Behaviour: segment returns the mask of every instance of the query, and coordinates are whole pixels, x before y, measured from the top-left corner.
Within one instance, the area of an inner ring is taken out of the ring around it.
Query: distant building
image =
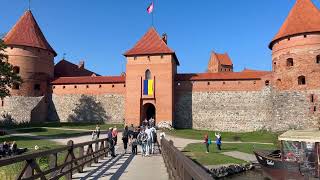
[[[9,56],[9,61],[25,82],[20,86],[13,86],[11,91],[13,96],[5,99],[2,103],[2,113],[10,114],[16,121],[30,121],[35,122],[48,121],[100,121],[140,125],[144,119],[154,118],[157,125],[164,126],[172,125],[177,128],[186,128],[207,129],[223,131],[249,131],[267,129],[276,131],[294,128],[314,128],[318,126],[318,120],[320,116],[320,83],[320,10],[309,0],[297,0],[283,25],[268,46],[272,51],[272,71],[264,71],[245,69],[240,72],[233,72],[234,65],[228,54],[211,53],[206,73],[197,73],[181,74],[176,71],[180,62],[174,51],[167,45],[168,38],[166,34],[160,36],[154,28],[150,28],[147,32],[135,45],[124,54],[127,60],[126,65],[126,72],[118,76],[101,76],[84,68],[84,61],[78,65],[62,60],[54,66],[53,59],[57,54],[46,40],[34,18],[31,11],[27,11],[9,33],[5,36],[4,40],[8,47],[6,51]]]

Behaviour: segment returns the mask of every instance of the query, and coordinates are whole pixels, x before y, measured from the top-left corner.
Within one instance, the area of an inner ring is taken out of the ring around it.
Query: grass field
[[[222,137],[222,141],[233,141],[252,142],[273,143],[277,142],[278,133],[273,133],[265,131],[258,131],[254,132],[237,133],[233,132],[221,132]],[[211,139],[214,140],[215,138],[215,132],[213,131],[200,130],[186,129],[180,129],[182,130],[177,130],[167,131],[167,134],[178,137],[189,139],[193,139],[202,140],[205,134],[208,134]]]
[[[45,136],[51,138],[63,138],[74,137],[83,135],[91,133],[89,132],[91,131],[85,132],[86,131],[69,130],[51,129],[36,127],[32,128],[28,128],[18,129],[14,130],[19,133],[28,133],[39,136]]]
[[[35,124],[31,123],[23,123],[15,125],[0,125],[0,128],[9,129],[18,129],[22,128],[39,127],[57,127],[75,129],[83,129],[94,130],[97,124],[99,124],[101,128],[101,130],[106,130],[110,127],[124,128],[123,127],[125,126],[122,124],[112,124],[94,123],[83,123],[65,122],[60,122],[62,123],[56,122],[49,122],[47,123],[39,123]]]
[[[223,144],[222,147],[222,151],[218,151],[216,148],[215,144],[210,145],[209,150],[211,151],[208,153],[204,152],[206,151],[205,144],[203,143],[193,143],[195,144],[191,144],[187,145],[182,152],[193,160],[203,165],[209,165],[230,164],[240,164],[245,163],[245,161],[231,157],[221,154],[222,152],[237,151],[253,154],[253,150],[256,149],[268,149],[268,150],[272,149],[276,149],[276,145],[271,145],[253,144],[239,143]]]

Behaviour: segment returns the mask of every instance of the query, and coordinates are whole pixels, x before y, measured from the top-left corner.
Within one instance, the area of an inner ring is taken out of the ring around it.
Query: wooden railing
[[[162,155],[166,164],[170,179],[181,180],[212,180],[213,178],[204,169],[187,157],[181,152],[173,145],[173,141],[169,141],[162,137],[161,142]]]
[[[65,175],[65,179],[70,180],[72,179],[72,173],[77,172],[82,173],[85,166],[90,166],[93,162],[97,163],[101,159],[108,156],[109,146],[106,139],[99,139],[101,140],[92,141],[78,144],[74,144],[73,141],[69,141],[66,146],[49,150],[36,152],[3,159],[0,159],[0,167],[6,166],[21,162],[25,162],[21,172],[17,172],[16,180],[32,180],[36,179],[47,180],[57,180]],[[38,158],[49,158],[49,167],[42,171],[37,161]],[[63,161],[62,163],[58,163],[58,158],[61,158],[62,155]]]

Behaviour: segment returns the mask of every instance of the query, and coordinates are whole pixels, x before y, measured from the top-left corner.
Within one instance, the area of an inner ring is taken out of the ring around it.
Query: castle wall
[[[21,96],[43,96],[47,94],[48,83],[53,79],[54,63],[54,54],[46,50],[31,47],[19,46],[10,46],[4,50],[8,56],[8,62],[14,66],[19,67],[19,74],[22,78],[23,82],[18,89],[12,89],[11,92],[12,95]],[[40,89],[35,89],[35,84],[40,85]]]
[[[60,95],[52,94],[52,101],[49,107],[49,118],[51,121],[70,122],[94,122],[117,123],[123,123],[124,117],[124,95],[118,94],[104,94],[96,95],[76,94],[72,94]]]
[[[52,88],[53,93],[51,98],[52,100],[49,107],[49,118],[51,121],[70,122],[95,122],[118,123],[123,123],[124,117],[125,87],[124,83],[109,83],[105,84],[75,84],[57,85],[53,85]]]
[[[236,82],[225,82],[230,84],[227,91],[221,84],[214,87],[206,87],[218,82],[211,83],[197,82],[191,82],[185,81],[179,84],[188,83],[190,84],[189,90],[187,87],[181,88],[176,87],[175,119],[174,124],[176,128],[185,128],[204,129],[222,131],[233,131],[237,132],[244,131],[253,131],[265,129],[276,131],[281,131],[293,128],[314,128],[318,127],[317,120],[320,116],[318,99],[320,90],[312,91],[279,91],[272,87],[264,85],[264,81],[256,81],[254,85],[251,81],[244,81],[236,87]],[[311,93],[314,98],[311,103]]]
[[[33,123],[42,122],[46,121],[47,115],[48,105],[46,100],[45,97],[34,97],[14,96],[10,96],[12,97],[7,97],[3,100],[2,105],[4,105],[0,107],[1,115],[0,119],[5,120],[4,116],[6,116],[8,121],[14,120],[12,121],[18,123],[27,122],[31,122]]]

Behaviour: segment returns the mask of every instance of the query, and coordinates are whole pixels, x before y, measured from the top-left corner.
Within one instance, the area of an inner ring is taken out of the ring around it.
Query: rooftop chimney
[[[162,35],[162,39],[167,45],[167,35],[168,34],[164,33]]]
[[[84,69],[84,64],[85,64],[84,60],[81,60],[78,65],[79,70],[80,69]]]

